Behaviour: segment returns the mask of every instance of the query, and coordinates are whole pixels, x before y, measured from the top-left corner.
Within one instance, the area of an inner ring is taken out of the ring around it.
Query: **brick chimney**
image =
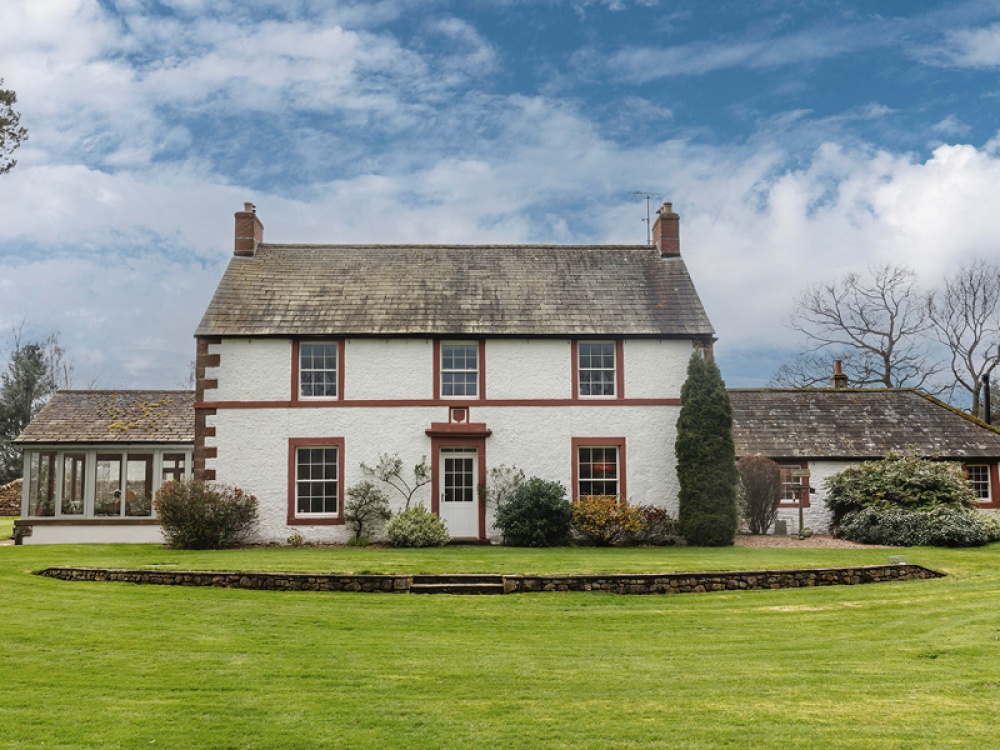
[[[679,215],[673,212],[671,202],[666,202],[657,211],[657,217],[652,228],[653,243],[659,252],[661,257],[675,257],[680,255],[679,226]]]
[[[847,387],[848,383],[848,377],[842,371],[842,360],[835,360],[834,365],[834,374],[832,380],[833,389],[843,389]]]
[[[235,243],[234,256],[253,257],[259,244],[263,242],[263,225],[256,213],[255,206],[248,202],[244,204],[244,209],[235,213]]]

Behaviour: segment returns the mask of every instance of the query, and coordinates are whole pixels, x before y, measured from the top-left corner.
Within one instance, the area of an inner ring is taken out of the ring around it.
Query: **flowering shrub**
[[[630,506],[626,499],[615,496],[584,496],[572,508],[572,527],[587,540],[598,546],[608,546],[626,543],[632,535],[639,533],[644,524],[643,515],[637,507]]]
[[[532,477],[515,488],[508,500],[497,509],[495,525],[503,534],[505,544],[514,546],[541,547],[564,545],[570,543],[570,530],[572,514],[572,506],[566,498],[566,488],[557,482],[543,480],[537,477]]]
[[[836,536],[860,543],[905,546],[925,545],[955,547],[979,546],[1000,540],[1000,519],[982,514],[975,510],[961,507],[939,505],[934,507],[912,509],[899,507],[868,507],[845,514],[835,531]]]
[[[192,479],[167,482],[158,490],[154,504],[167,545],[182,549],[217,549],[234,546],[244,542],[256,526],[258,518],[257,499],[239,488]]]
[[[395,514],[386,525],[386,535],[393,547],[429,547],[446,545],[450,540],[450,535],[444,522],[437,516],[431,513],[421,504],[416,504]]]

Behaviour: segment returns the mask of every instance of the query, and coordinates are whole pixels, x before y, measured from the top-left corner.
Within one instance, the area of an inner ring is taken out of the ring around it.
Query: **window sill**
[[[287,518],[286,524],[289,526],[307,526],[330,525],[344,525],[345,521],[343,517],[332,517],[328,516],[322,517],[313,517],[315,518],[295,516]]]

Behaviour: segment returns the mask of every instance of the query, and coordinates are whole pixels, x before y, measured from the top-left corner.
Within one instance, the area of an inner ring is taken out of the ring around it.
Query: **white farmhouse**
[[[667,202],[657,213],[653,246],[286,245],[263,243],[263,226],[251,203],[236,213],[235,252],[197,331],[194,469],[197,476],[238,485],[259,497],[262,541],[283,542],[296,531],[311,542],[343,542],[350,536],[344,525],[345,489],[365,478],[359,464],[376,462],[381,453],[398,454],[409,470],[426,456],[434,479],[415,498],[444,519],[453,538],[484,541],[495,535],[484,492],[490,469],[503,465],[565,484],[573,496],[608,493],[678,511],[674,445],[680,391],[693,350],[710,350],[715,335],[679,253],[678,216]]]

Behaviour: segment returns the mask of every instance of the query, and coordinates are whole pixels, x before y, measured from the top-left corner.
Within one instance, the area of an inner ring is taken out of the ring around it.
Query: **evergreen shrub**
[[[688,544],[704,546],[725,546],[733,543],[739,520],[737,497],[738,476],[732,430],[732,405],[716,363],[695,351],[689,362],[687,376],[681,392],[682,405],[678,419],[675,447],[679,485],[679,531]]]
[[[573,509],[571,504],[566,498],[566,488],[560,483],[532,477],[516,487],[509,498],[496,511],[495,525],[502,532],[505,544],[513,546],[536,547],[559,546],[569,544]]]
[[[872,506],[883,508],[899,507],[913,509],[948,505],[961,508],[974,508],[977,499],[959,463],[931,460],[915,456],[889,453],[883,459],[855,464],[828,478],[824,484],[828,506],[832,512],[834,526],[839,526],[842,518],[848,513]]]
[[[1000,520],[975,510],[976,498],[960,464],[891,453],[883,459],[854,465],[828,478],[825,483],[827,502],[833,513],[834,535],[862,543],[905,546],[920,545],[958,547],[977,546],[1000,540]]]
[[[981,546],[996,541],[1000,541],[1000,519],[980,513],[975,510],[957,506],[938,505],[933,507],[915,508],[871,506],[850,512],[844,515],[835,531],[836,536],[860,543],[899,546],[916,546],[921,545],[955,547]]]
[[[178,549],[218,549],[236,546],[246,541],[256,526],[258,519],[257,498],[237,487],[192,479],[166,482],[157,492],[154,506],[167,544]]]

